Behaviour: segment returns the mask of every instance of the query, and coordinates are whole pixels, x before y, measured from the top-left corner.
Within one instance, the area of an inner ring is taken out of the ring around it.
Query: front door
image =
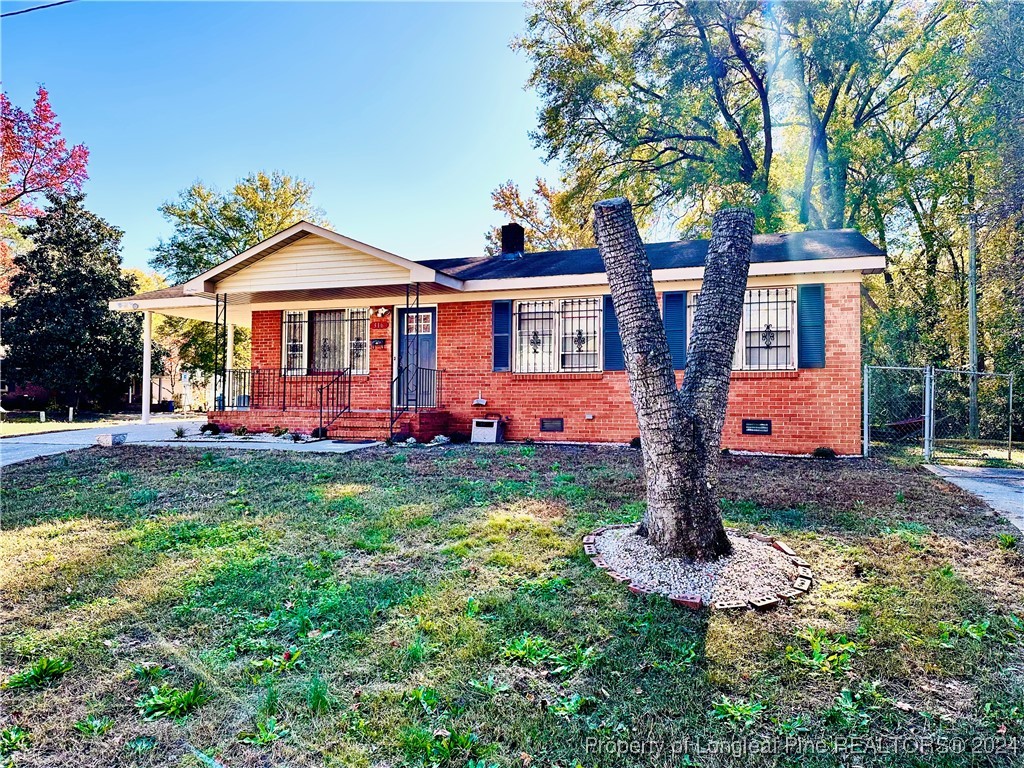
[[[434,407],[436,403],[438,376],[437,370],[436,308],[402,308],[397,310],[398,340],[398,369],[397,392],[398,404],[411,407]]]

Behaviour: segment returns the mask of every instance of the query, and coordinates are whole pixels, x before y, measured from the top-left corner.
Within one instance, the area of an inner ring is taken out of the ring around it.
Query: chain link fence
[[[1013,416],[1014,380],[1012,374],[941,369],[930,367],[864,366],[864,455],[884,455],[892,457],[921,458],[927,461],[976,462],[1013,460]]]

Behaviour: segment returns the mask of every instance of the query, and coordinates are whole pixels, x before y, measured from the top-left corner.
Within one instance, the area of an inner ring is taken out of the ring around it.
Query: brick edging
[[[770,545],[789,557],[791,564],[797,567],[797,575],[792,581],[790,587],[774,592],[748,593],[743,600],[717,601],[709,606],[711,610],[737,610],[744,609],[765,610],[779,606],[782,602],[790,602],[801,597],[809,591],[814,581],[813,573],[807,561],[800,557],[788,545],[772,536],[756,531],[746,533],[746,537]],[[629,591],[641,597],[658,593],[675,605],[692,610],[699,610],[704,607],[702,596],[695,594],[669,594],[618,573],[603,559],[597,547],[597,538],[607,531],[635,527],[635,522],[601,527],[583,536],[583,548],[595,567],[605,572],[610,578],[619,583],[626,583]],[[726,528],[727,533],[736,536],[742,535],[734,528]]]

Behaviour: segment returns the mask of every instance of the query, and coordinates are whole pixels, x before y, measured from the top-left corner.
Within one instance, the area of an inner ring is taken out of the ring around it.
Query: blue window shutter
[[[686,367],[687,339],[687,297],[685,291],[677,291],[663,293],[663,319],[672,359],[673,369],[682,370]]]
[[[511,371],[512,302],[508,300],[497,300],[492,302],[493,312],[492,328],[493,332],[493,371]]]
[[[604,370],[609,371],[625,370],[624,358],[618,323],[611,296],[607,294],[604,298],[603,321],[604,363]]]
[[[798,336],[798,368],[825,368],[825,308],[823,284],[809,284],[798,286],[797,316]]]

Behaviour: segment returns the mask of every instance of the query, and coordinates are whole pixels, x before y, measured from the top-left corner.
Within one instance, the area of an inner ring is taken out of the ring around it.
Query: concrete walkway
[[[173,448],[267,450],[278,450],[308,452],[341,453],[357,450],[374,443],[336,443],[329,441],[320,441],[307,443],[291,443],[283,441],[240,441],[212,440],[180,442],[173,439],[173,429],[180,426],[194,434],[205,420],[169,419],[165,421],[155,421],[147,425],[130,422],[111,426],[29,435],[0,439],[0,466],[6,466],[39,457],[77,450],[95,445],[96,435],[122,432],[127,433],[126,443],[131,444]]]
[[[1012,522],[1015,526],[1024,531],[1024,469],[997,468],[926,465],[928,469],[935,474],[982,499],[990,506]]]

